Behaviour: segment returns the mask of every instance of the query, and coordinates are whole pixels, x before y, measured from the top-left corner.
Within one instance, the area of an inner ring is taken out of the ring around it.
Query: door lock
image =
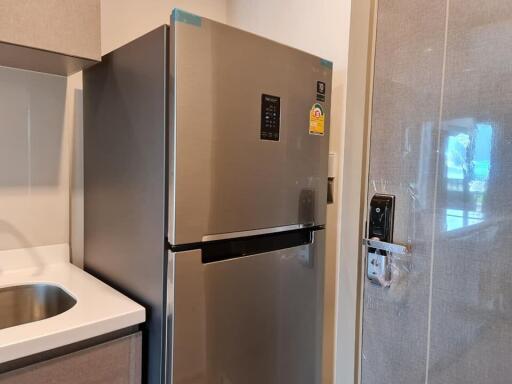
[[[379,251],[375,252],[368,252],[367,259],[367,276],[369,280],[373,283],[381,286],[386,287],[390,286],[391,280],[391,275],[390,260],[389,256],[378,253]]]
[[[391,253],[400,249],[393,249],[394,244],[392,244],[393,234],[395,196],[389,195],[375,194],[371,200],[369,214],[368,239],[363,240],[367,250],[367,278],[373,283],[385,287],[389,287],[391,283],[392,272],[391,269]]]

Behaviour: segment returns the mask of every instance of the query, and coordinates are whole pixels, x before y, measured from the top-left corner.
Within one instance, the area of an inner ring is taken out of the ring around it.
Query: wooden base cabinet
[[[142,336],[139,332],[134,334],[55,358],[5,373],[0,375],[0,384],[123,384],[141,384],[141,348]]]

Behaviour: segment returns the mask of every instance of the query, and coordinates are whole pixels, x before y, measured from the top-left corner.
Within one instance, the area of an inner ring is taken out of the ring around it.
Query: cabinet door
[[[138,333],[133,335],[118,339],[89,348],[13,371],[0,375],[0,383],[5,384],[46,384],[50,383],[67,384],[141,384],[141,345],[142,335]]]

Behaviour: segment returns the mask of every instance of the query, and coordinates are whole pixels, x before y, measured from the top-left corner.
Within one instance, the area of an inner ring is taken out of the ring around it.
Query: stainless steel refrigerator
[[[332,64],[326,60],[228,26],[175,9],[169,26],[163,26],[104,56],[102,62],[84,71],[85,268],[146,306],[149,318],[145,326],[144,381],[151,383],[196,384],[317,384],[321,382],[322,352],[324,237]]]

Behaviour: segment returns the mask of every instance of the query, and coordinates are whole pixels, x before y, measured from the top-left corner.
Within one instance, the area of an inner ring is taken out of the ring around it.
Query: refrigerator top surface
[[[217,236],[228,237],[233,233],[283,227],[291,228],[325,224],[331,80],[332,70],[330,63],[317,57],[226,25],[185,13],[177,14],[175,10],[170,29],[170,97],[169,236],[170,244],[184,244],[200,242]]]

